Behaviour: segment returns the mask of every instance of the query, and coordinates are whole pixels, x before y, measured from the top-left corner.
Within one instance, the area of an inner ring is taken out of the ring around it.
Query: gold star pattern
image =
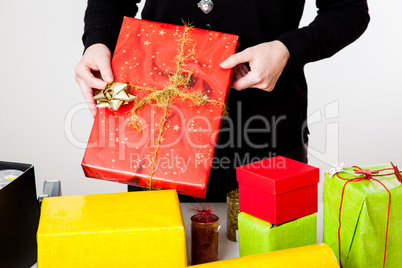
[[[159,30],[159,35],[163,36],[165,33],[162,29],[160,32]]]
[[[178,125],[175,125],[174,128],[174,130],[178,131],[180,128]]]
[[[144,40],[144,45],[148,46],[150,43],[147,39],[145,42]]]

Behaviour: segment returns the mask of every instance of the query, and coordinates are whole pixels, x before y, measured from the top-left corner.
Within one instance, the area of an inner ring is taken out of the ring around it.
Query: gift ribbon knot
[[[395,166],[391,161],[391,164],[394,170],[394,172],[398,180],[398,181],[402,183],[402,177],[401,173],[398,168],[399,167]]]
[[[380,172],[377,170],[372,171],[368,169],[362,169],[359,167],[355,166],[354,168],[355,174],[359,175],[363,175],[365,176],[361,177],[362,181],[363,179],[370,180],[374,178],[372,176],[377,174]]]
[[[386,231],[384,248],[383,267],[385,267],[386,259],[387,246],[388,236],[389,222],[391,199],[391,194],[388,188],[378,179],[372,176],[384,176],[395,175],[402,184],[402,176],[398,168],[391,162],[392,168],[388,168],[377,170],[372,171],[368,169],[363,169],[357,166],[353,166],[354,173],[359,176],[355,178],[350,179],[346,179],[339,176],[339,174],[336,174],[338,178],[346,181],[342,189],[342,193],[340,203],[339,213],[338,220],[339,223],[338,228],[338,251],[339,263],[342,268],[341,261],[341,240],[340,236],[341,226],[341,214],[344,197],[345,189],[347,184],[351,182],[358,182],[364,180],[373,180],[379,183],[387,191],[388,195],[387,219],[386,226]],[[379,173],[388,170],[392,170],[393,172],[385,174],[381,174]]]
[[[129,83],[125,83],[113,82],[114,83],[107,84],[104,90],[93,97],[97,102],[97,107],[111,108],[114,110],[118,110],[122,104],[126,104],[134,100],[137,97],[128,92]]]

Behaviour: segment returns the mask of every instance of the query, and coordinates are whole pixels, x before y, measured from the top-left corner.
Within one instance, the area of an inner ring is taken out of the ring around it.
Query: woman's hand
[[[97,89],[100,90],[104,89],[106,85],[114,80],[111,68],[111,52],[105,45],[101,44],[94,44],[86,49],[86,50],[80,61],[77,65],[75,69],[75,79],[78,84],[92,114],[95,118],[97,109],[95,100],[93,98],[93,89]]]
[[[272,41],[253,46],[231,56],[219,65],[223,68],[226,69],[234,68],[234,72],[233,81],[231,87],[237,90],[242,90],[248,88],[258,88],[267,91],[271,91],[274,89],[275,85],[287,63],[290,55],[285,45],[279,41]],[[250,71],[244,63],[248,62],[251,70]]]

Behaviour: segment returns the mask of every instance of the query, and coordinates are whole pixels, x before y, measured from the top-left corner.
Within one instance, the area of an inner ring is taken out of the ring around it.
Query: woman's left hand
[[[279,41],[273,41],[260,44],[246,49],[229,57],[219,65],[225,69],[235,68],[234,69],[233,81],[231,87],[237,90],[242,90],[248,88],[258,88],[267,91],[271,91],[274,89],[275,85],[287,63],[290,55],[285,45]],[[245,64],[244,63],[248,62],[251,70],[249,70]]]

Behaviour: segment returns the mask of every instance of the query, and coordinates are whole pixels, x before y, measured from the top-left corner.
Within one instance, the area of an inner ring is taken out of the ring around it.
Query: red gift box
[[[319,181],[319,169],[297,161],[280,156],[275,157],[237,167],[237,178],[239,185],[239,210],[276,225],[302,217],[314,213],[318,211],[318,190],[317,185]]]
[[[99,108],[94,123],[82,163],[85,175],[89,177],[156,189],[176,189],[179,193],[201,198],[205,197],[215,145],[218,137],[224,107],[232,77],[232,71],[221,69],[218,65],[236,51],[238,36],[189,27],[153,22],[125,17],[122,26],[112,61],[115,82],[128,83],[127,91],[136,96],[135,100],[115,111],[109,108]]]

